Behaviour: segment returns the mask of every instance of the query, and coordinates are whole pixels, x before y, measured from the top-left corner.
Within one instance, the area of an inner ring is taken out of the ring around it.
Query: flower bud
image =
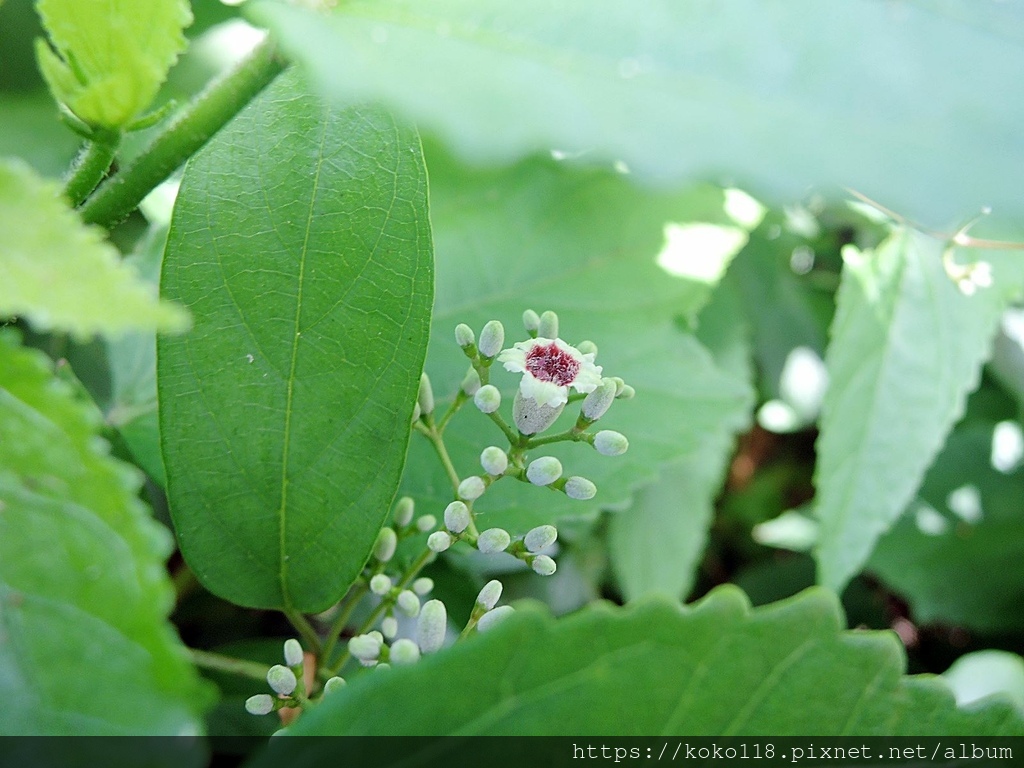
[[[418,421],[422,415],[419,403],[417,401],[414,406],[412,417],[412,422]]]
[[[430,593],[434,587],[434,581],[428,577],[419,577],[412,584],[413,591],[418,595],[422,596]]]
[[[557,419],[564,409],[564,404],[553,407],[545,404],[540,404],[532,398],[523,397],[521,390],[517,390],[513,405],[513,419],[519,431],[525,435],[531,435],[542,432],[551,426]]]
[[[598,349],[595,343],[589,340],[585,340],[576,345],[577,350],[582,354],[592,354],[596,356]]]
[[[475,602],[489,611],[494,608],[500,598],[503,588],[501,582],[495,580],[491,580],[482,588]]]
[[[475,343],[475,336],[473,331],[468,325],[461,323],[455,327],[455,338],[456,342],[461,348],[465,349],[471,346]]]
[[[540,317],[533,309],[528,309],[523,313],[522,318],[523,324],[527,332],[534,332],[538,330],[540,323]]]
[[[491,528],[480,533],[477,542],[477,547],[479,551],[486,553],[495,553],[503,551],[508,547],[511,542],[511,538],[508,532],[500,528]]]
[[[481,453],[480,460],[481,466],[487,474],[494,476],[499,476],[507,469],[508,463],[508,456],[502,449],[496,446],[490,446]]]
[[[436,531],[429,536],[427,540],[427,545],[430,550],[437,553],[443,552],[451,546],[453,540],[449,533],[445,531]]]
[[[460,386],[462,391],[468,396],[473,396],[478,392],[481,386],[481,380],[479,374],[474,367],[470,367],[463,379]]]
[[[274,699],[268,694],[258,694],[249,697],[245,703],[245,708],[248,713],[259,716],[268,714],[273,711],[274,705]]]
[[[533,559],[531,566],[534,571],[540,575],[545,576],[549,576],[555,573],[557,567],[555,561],[550,557],[546,555],[540,555]]]
[[[481,477],[477,476],[471,476],[461,481],[457,491],[460,498],[470,501],[477,499],[486,491],[486,485]]]
[[[398,629],[398,621],[392,616],[386,616],[381,623],[381,627],[382,635],[387,639],[392,639],[397,635]]]
[[[326,681],[324,685],[324,694],[329,695],[334,693],[345,687],[347,683],[342,677],[337,676],[333,676]]]
[[[407,665],[412,664],[420,659],[420,650],[414,641],[406,638],[397,640],[391,647],[389,656],[390,661],[397,665]]]
[[[546,456],[534,460],[527,468],[526,474],[529,481],[535,485],[542,486],[550,485],[562,475],[562,464],[555,458],[550,456]]]
[[[484,614],[479,620],[477,624],[477,630],[480,632],[485,632],[492,628],[512,614],[514,610],[512,606],[504,605],[506,606],[500,606]]]
[[[297,679],[295,673],[288,667],[281,665],[274,665],[268,670],[266,678],[269,685],[277,694],[290,695],[295,689],[297,685]]]
[[[619,432],[608,430],[604,430],[597,433],[594,437],[594,448],[601,454],[607,456],[617,456],[626,452],[629,444],[627,438]]]
[[[385,527],[379,533],[374,547],[373,554],[375,558],[381,562],[388,562],[394,555],[397,545],[397,536],[395,531],[389,527]]]
[[[375,638],[379,645],[383,645],[384,641],[383,633],[375,630],[367,633],[367,637]]]
[[[398,609],[403,613],[411,617],[416,617],[420,611],[420,603],[419,599],[415,593],[409,590],[403,590],[398,596],[396,602]]]
[[[416,524],[417,529],[421,532],[426,532],[430,531],[436,527],[437,523],[436,516],[428,514],[422,516],[417,519]]]
[[[488,414],[497,411],[501,403],[501,395],[498,389],[494,386],[488,384],[480,388],[474,395],[474,402],[477,408],[483,413]]]
[[[370,590],[374,595],[382,596],[389,593],[393,585],[391,578],[383,573],[374,575],[371,579],[369,584]]]
[[[349,639],[348,648],[351,655],[362,662],[371,662],[377,660],[383,643],[375,636],[368,634],[362,634]]]
[[[558,338],[559,326],[558,316],[555,312],[548,310],[541,314],[538,329],[538,337],[554,340]]]
[[[583,401],[581,410],[584,417],[590,421],[596,421],[607,412],[616,396],[617,386],[615,382],[607,378],[602,380],[601,385],[588,394]]]
[[[587,479],[579,476],[571,476],[565,483],[564,491],[568,497],[577,500],[590,500],[596,495],[597,489],[594,483]]]
[[[410,524],[413,518],[415,507],[414,501],[411,497],[405,496],[399,499],[394,508],[393,517],[395,524],[402,528]]]
[[[504,328],[500,321],[496,320],[490,320],[483,328],[481,332],[478,346],[481,356],[488,358],[492,358],[500,352],[504,343]]]
[[[613,376],[609,377],[616,385],[616,396],[618,396],[623,390],[626,385],[624,381],[621,377]]]
[[[424,371],[421,376],[417,400],[422,413],[428,415],[432,413],[435,406],[434,397],[431,384],[429,378]]]
[[[631,399],[635,396],[636,392],[634,387],[625,383],[616,395],[616,399],[621,399],[626,400]]]
[[[439,600],[434,599],[427,602],[421,610],[415,631],[416,643],[423,654],[427,654],[435,652],[443,646],[447,627],[447,613],[445,605]]]
[[[283,647],[285,664],[289,667],[294,667],[302,664],[304,659],[303,652],[300,643],[293,638],[286,640]]]
[[[471,521],[471,515],[467,506],[461,501],[453,501],[445,508],[444,517],[445,524],[449,531],[456,534],[463,532],[469,525]]]
[[[524,538],[524,544],[529,552],[535,553],[545,549],[555,543],[557,539],[557,529],[551,525],[544,525],[531,529]]]

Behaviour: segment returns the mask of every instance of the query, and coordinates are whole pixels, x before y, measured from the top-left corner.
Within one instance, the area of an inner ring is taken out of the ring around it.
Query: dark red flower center
[[[581,364],[569,354],[553,343],[546,345],[534,345],[526,355],[526,368],[536,379],[547,382],[553,382],[561,386],[568,386],[575,380]]]

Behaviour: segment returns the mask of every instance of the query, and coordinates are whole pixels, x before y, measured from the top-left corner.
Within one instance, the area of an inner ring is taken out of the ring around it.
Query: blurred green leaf
[[[364,564],[399,482],[429,327],[432,292],[432,267],[425,170],[416,134],[377,109],[326,110],[293,71],[276,81],[190,161],[180,189],[163,264],[162,289],[194,311],[197,323],[191,334],[158,342],[158,381],[163,449],[171,508],[182,551],[199,580],[214,593],[243,605],[318,611],[341,598]]]
[[[139,477],[133,469],[107,456],[107,445],[97,438],[101,417],[91,405],[76,398],[68,385],[54,378],[42,354],[19,348],[11,334],[0,336],[0,633],[0,696],[9,703],[0,724],[2,734],[186,734],[200,731],[199,711],[210,703],[167,620],[174,596],[163,563],[173,547],[167,532],[150,518],[137,496]]]
[[[192,22],[188,0],[38,0],[37,7],[53,48],[41,39],[37,41],[36,50],[39,67],[55,98],[87,124],[107,128],[121,128],[128,124],[150,105],[168,71],[186,45],[183,29]]]
[[[661,467],[703,448],[709,435],[718,435],[722,421],[748,401],[747,387],[716,367],[712,357],[691,334],[679,331],[674,318],[693,314],[708,300],[715,278],[688,279],[666,273],[656,261],[666,250],[666,225],[699,222],[735,227],[723,211],[723,191],[708,186],[675,195],[639,191],[618,175],[568,169],[556,163],[532,161],[502,172],[473,172],[437,156],[430,156],[431,207],[438,263],[438,288],[428,366],[441,412],[454,395],[468,365],[452,334],[460,321],[479,331],[489,319],[500,319],[506,327],[505,347],[527,337],[520,319],[525,308],[558,312],[562,337],[574,344],[589,338],[599,346],[597,363],[604,366],[604,375],[620,375],[638,391],[635,399],[616,402],[597,427],[620,430],[632,441],[628,453],[615,458],[602,456],[583,444],[557,444],[538,449],[530,456],[555,455],[569,473],[594,480],[599,492],[592,502],[575,501],[562,494],[508,479],[493,487],[474,506],[487,522],[521,533],[536,525],[607,508],[622,509],[630,503],[634,491],[658,477]],[[479,453],[490,442],[508,445],[501,433],[470,404],[453,419],[444,436],[456,468],[464,476],[479,472]],[[423,512],[439,513],[452,498],[452,490],[428,442],[418,437],[412,441],[404,489],[420,501]],[[490,380],[503,391],[502,413],[511,422],[511,403],[520,378],[495,365]],[[580,410],[572,405],[552,429],[568,428]],[[700,262],[703,252],[687,251],[693,262]]]
[[[624,610],[598,604],[557,622],[537,609],[522,610],[485,635],[388,675],[364,675],[301,719],[289,732],[306,735],[553,735],[565,733],[567,722],[575,735],[835,735],[1024,734],[1024,719],[1011,707],[999,703],[971,712],[957,711],[949,689],[934,677],[905,677],[903,648],[891,633],[843,632],[843,614],[834,596],[822,589],[810,590],[793,599],[752,611],[745,596],[734,587],[723,587],[689,609],[665,602],[647,602]]]
[[[1020,631],[1024,626],[1021,604],[1024,599],[1024,575],[1019,566],[1024,554],[1024,469],[1018,468],[1007,474],[996,470],[991,462],[994,424],[971,420],[955,430],[926,477],[917,502],[911,504],[892,531],[881,538],[867,567],[910,603],[912,619],[917,623],[946,622],[981,631]]]
[[[0,123],[4,128],[0,133],[0,156],[19,157],[44,176],[58,177],[65,172],[74,158],[80,144],[80,139],[58,120],[58,111],[49,95],[42,90],[28,93],[12,93],[0,92]]]
[[[991,264],[994,283],[967,296],[943,267],[943,243],[908,230],[899,230],[875,251],[844,250],[845,263],[826,361],[830,382],[823,406],[815,480],[817,495],[815,505],[821,526],[816,554],[819,582],[839,591],[867,560],[879,537],[893,525],[912,498],[953,424],[963,415],[966,395],[977,386],[983,361],[987,358],[999,316],[1011,298],[1020,294],[1024,273],[1024,263],[1015,252],[961,252],[958,257],[965,264],[982,258]]]
[[[104,240],[102,229],[84,225],[62,198],[59,185],[42,179],[20,161],[0,161],[0,315],[22,315],[38,330],[64,331],[83,337],[98,333],[113,335],[131,329],[179,330],[187,325],[187,316],[180,307],[158,301],[153,290],[138,279],[134,269],[121,263],[119,252]]]
[[[313,72],[324,92],[345,104],[380,99],[442,138],[464,158],[483,163],[508,162],[538,151],[560,150],[598,162],[624,161],[640,179],[662,183],[728,176],[750,190],[787,201],[804,197],[810,185],[849,186],[929,226],[955,227],[986,205],[995,207],[997,217],[1012,220],[1024,211],[1016,180],[1005,168],[1024,165],[1024,142],[1020,141],[1021,101],[1006,95],[1015,92],[1015,74],[1024,68],[1024,49],[1019,35],[1005,36],[1003,21],[990,9],[979,27],[957,20],[983,18],[972,0],[949,1],[940,15],[921,4],[881,3],[876,0],[735,0],[726,5],[710,0],[634,2],[607,0],[596,9],[591,1],[503,0],[349,0],[328,18],[296,5],[262,1],[248,4],[250,16],[279,35],[287,52]]]

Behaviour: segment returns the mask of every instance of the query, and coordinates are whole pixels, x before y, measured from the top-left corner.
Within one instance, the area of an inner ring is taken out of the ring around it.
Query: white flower
[[[559,339],[538,338],[516,343],[513,348],[502,351],[497,358],[508,371],[524,373],[519,389],[524,397],[532,399],[539,404],[555,407],[566,403],[570,386],[582,393],[589,393],[601,385],[601,366],[594,365],[594,353],[583,353]]]

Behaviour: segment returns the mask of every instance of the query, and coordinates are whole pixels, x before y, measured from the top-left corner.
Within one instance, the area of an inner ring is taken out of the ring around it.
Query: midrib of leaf
[[[286,381],[286,393],[285,416],[282,453],[281,484],[281,503],[279,513],[279,578],[284,602],[287,609],[291,612],[293,604],[287,580],[288,559],[286,534],[287,520],[289,456],[290,452],[292,406],[300,333],[300,326],[305,264],[316,199],[317,199],[327,131],[327,120],[321,120],[321,133],[303,242],[300,253],[298,283],[289,375]]]

